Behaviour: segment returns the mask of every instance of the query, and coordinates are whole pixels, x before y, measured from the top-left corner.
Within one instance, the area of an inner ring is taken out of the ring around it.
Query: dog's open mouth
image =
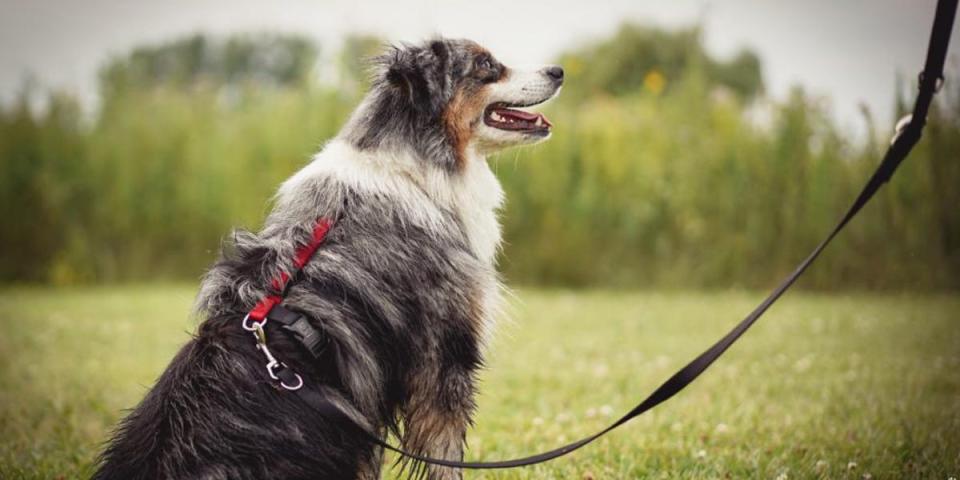
[[[517,109],[523,106],[509,105],[502,103],[495,103],[488,106],[484,114],[484,123],[491,127],[503,130],[535,134],[545,134],[549,133],[552,125],[548,119],[542,114],[535,112],[529,112]]]

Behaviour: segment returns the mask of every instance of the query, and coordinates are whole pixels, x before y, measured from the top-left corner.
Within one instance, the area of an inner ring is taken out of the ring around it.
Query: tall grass
[[[794,265],[836,221],[875,164],[886,140],[871,138],[855,145],[829,121],[821,101],[797,90],[784,101],[750,100],[710,83],[704,72],[692,67],[673,79],[654,69],[646,74],[640,87],[615,95],[575,88],[585,58],[564,55],[570,89],[546,111],[556,125],[554,137],[542,146],[503,153],[492,162],[508,193],[502,268],[514,283],[625,286],[767,286]],[[44,112],[32,112],[27,97],[0,110],[0,219],[0,281],[72,283],[197,277],[214,256],[222,239],[235,224],[256,228],[267,210],[274,187],[306,162],[311,154],[334,135],[359,98],[351,89],[324,88],[306,80],[282,86],[196,84],[143,86],[106,91],[98,112],[87,116],[70,96],[52,95]],[[960,103],[957,92],[935,110],[925,138],[891,183],[830,250],[805,281],[807,287],[954,289],[960,287],[960,193]]]

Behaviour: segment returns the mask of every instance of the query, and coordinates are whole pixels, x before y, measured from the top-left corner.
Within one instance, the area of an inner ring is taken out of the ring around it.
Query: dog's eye
[[[484,57],[477,60],[477,67],[484,70],[494,70],[493,61],[489,58]]]

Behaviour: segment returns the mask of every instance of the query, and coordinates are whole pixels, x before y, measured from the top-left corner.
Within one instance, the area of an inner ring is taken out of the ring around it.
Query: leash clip
[[[297,373],[290,370],[288,366],[275,358],[266,343],[266,336],[263,326],[264,322],[253,322],[251,327],[256,341],[256,346],[264,355],[267,361],[265,367],[271,379],[278,381],[281,387],[289,391],[295,391],[300,389],[304,384],[302,377]],[[247,328],[245,320],[244,328]]]
[[[289,370],[289,367],[283,362],[277,360],[269,349],[265,343],[261,343],[258,336],[257,348],[262,352],[268,361],[265,367],[270,377],[274,380],[279,381],[281,387],[289,391],[295,391],[301,388],[304,384],[302,377],[298,374]]]

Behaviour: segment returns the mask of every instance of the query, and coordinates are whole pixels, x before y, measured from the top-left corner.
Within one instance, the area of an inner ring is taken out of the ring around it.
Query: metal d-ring
[[[262,320],[258,322],[256,321],[249,323],[250,317],[250,312],[244,318],[242,322],[242,326],[246,331],[255,332],[263,327],[267,321],[266,317]]]
[[[295,391],[300,389],[304,384],[302,377],[296,373],[292,373],[296,378],[298,383],[294,386],[286,385],[282,380],[280,383],[281,387],[289,391]]]

